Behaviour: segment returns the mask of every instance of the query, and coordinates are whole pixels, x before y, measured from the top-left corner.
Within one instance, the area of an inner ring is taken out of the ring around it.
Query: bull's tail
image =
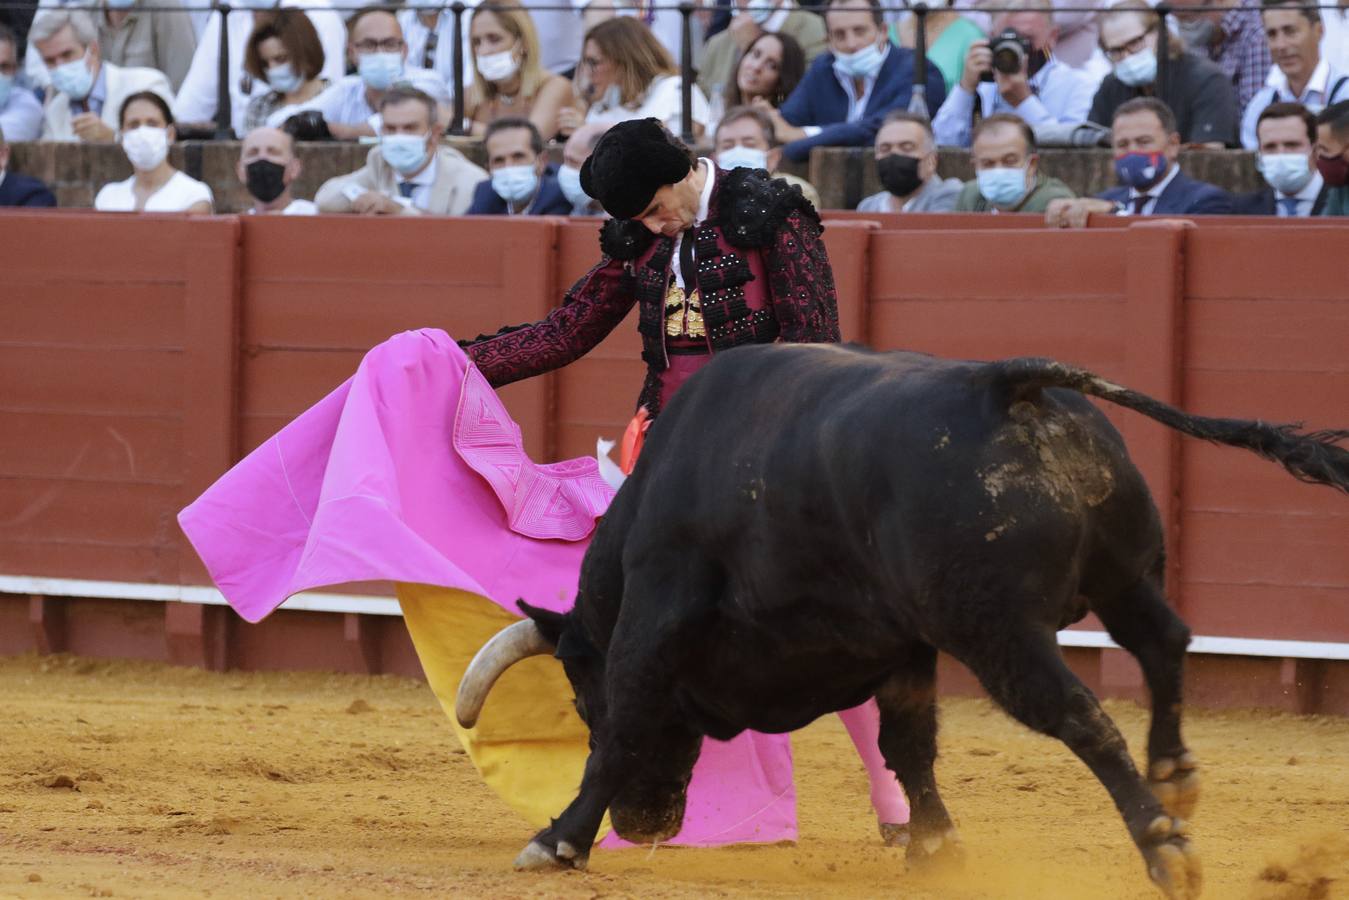
[[[1280,464],[1299,480],[1333,486],[1349,494],[1349,450],[1336,445],[1349,438],[1349,430],[1299,431],[1300,424],[1271,424],[1259,421],[1208,417],[1193,415],[1145,395],[1114,384],[1086,370],[1044,358],[1024,357],[990,364],[995,380],[1006,387],[1009,401],[1036,400],[1040,388],[1066,388],[1090,395],[1133,410],[1191,437],[1247,449]]]

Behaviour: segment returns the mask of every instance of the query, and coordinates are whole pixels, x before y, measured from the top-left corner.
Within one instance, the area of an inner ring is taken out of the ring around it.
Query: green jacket
[[[1349,186],[1326,188],[1326,202],[1318,216],[1349,216]]]
[[[1061,198],[1070,199],[1077,197],[1063,181],[1037,173],[1035,187],[1013,208],[1001,211],[1008,212],[1020,212],[1041,213],[1045,212],[1050,201]],[[955,212],[989,212],[994,208],[979,192],[976,179],[965,183],[957,200],[955,208]]]

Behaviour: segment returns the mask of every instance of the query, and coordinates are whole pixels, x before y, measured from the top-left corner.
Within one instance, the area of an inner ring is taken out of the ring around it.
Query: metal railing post
[[[447,132],[452,135],[465,135],[464,123],[465,108],[463,71],[464,67],[463,50],[463,15],[466,8],[463,2],[456,1],[450,8],[454,16],[452,34],[453,40],[452,55],[453,119]]]
[[[918,2],[911,8],[916,17],[915,28],[915,68],[912,91],[907,111],[930,118],[931,114],[926,99],[927,69],[927,46],[926,31],[929,9],[926,3]]]
[[[228,20],[231,8],[226,0],[217,0],[214,5],[220,17],[217,99],[217,110],[215,118],[216,128],[214,136],[215,140],[230,140],[234,138],[232,123],[232,103],[230,79],[230,50]]]
[[[687,144],[692,144],[694,140],[692,112],[693,60],[691,29],[691,17],[695,8],[690,4],[684,3],[679,6],[681,20],[681,139]]]
[[[1171,6],[1164,2],[1159,4],[1154,8],[1159,18],[1159,27],[1157,43],[1157,55],[1156,96],[1166,102],[1169,95],[1170,45],[1171,37],[1168,25],[1168,17],[1173,11]]]

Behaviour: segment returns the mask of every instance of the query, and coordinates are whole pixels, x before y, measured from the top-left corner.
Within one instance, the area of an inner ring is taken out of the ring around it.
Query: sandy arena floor
[[[945,702],[939,780],[967,843],[968,865],[955,875],[906,874],[902,852],[880,847],[869,811],[864,775],[837,720],[830,717],[801,732],[796,743],[801,840],[798,845],[714,850],[596,851],[588,873],[517,875],[509,865],[531,832],[480,783],[425,685],[410,680],[314,674],[212,674],[149,664],[29,656],[0,662],[0,897],[650,897],[769,896],[953,898],[1157,898],[1105,792],[1061,745],[1031,734],[982,701]],[[1246,712],[1189,714],[1187,736],[1205,769],[1205,795],[1193,825],[1206,868],[1206,897],[1275,899],[1349,897],[1349,720]],[[1107,707],[1137,750],[1146,718],[1136,705],[1115,703]]]

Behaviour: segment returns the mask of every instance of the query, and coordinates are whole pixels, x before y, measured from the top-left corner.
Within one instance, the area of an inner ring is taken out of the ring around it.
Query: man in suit
[[[1232,196],[1216,186],[1187,177],[1179,171],[1180,137],[1172,111],[1157,98],[1140,97],[1126,102],[1117,109],[1112,124],[1112,141],[1115,152],[1115,170],[1121,184],[1090,198],[1051,201],[1046,212],[1046,222],[1052,227],[1085,227],[1089,213],[1110,213],[1120,215],[1184,215],[1233,213]]]
[[[0,207],[56,207],[55,197],[46,185],[37,179],[8,171],[10,149],[2,130],[0,130]]]
[[[555,168],[548,164],[543,154],[544,142],[536,127],[527,119],[519,117],[504,117],[489,123],[484,136],[490,178],[477,185],[468,215],[570,215],[573,206],[561,189]]]
[[[108,142],[115,140],[121,107],[128,95],[151,90],[172,104],[174,97],[168,78],[157,70],[137,67],[125,68],[101,61],[95,21],[88,13],[77,10],[52,9],[42,11],[35,17],[29,38],[48,70],[54,90],[45,104],[42,140]]]
[[[778,110],[769,109],[777,139],[785,144],[784,155],[794,161],[805,161],[814,146],[871,146],[886,112],[910,106],[915,66],[913,51],[890,44],[878,0],[830,0],[824,14],[830,50],[816,59],[801,82]],[[945,84],[939,69],[929,60],[926,77],[927,112],[938,109],[945,100]]]
[[[17,36],[7,25],[0,23],[0,126],[14,141],[34,141],[40,136],[43,117],[42,105],[21,82]]]
[[[1258,166],[1267,186],[1261,190],[1234,197],[1234,213],[1250,215],[1276,215],[1280,217],[1304,217],[1318,215],[1326,203],[1326,182],[1315,166],[1316,118],[1302,104],[1282,102],[1267,106],[1261,113],[1256,126],[1259,149]]]
[[[386,91],[379,104],[382,123],[379,147],[370,150],[365,167],[353,173],[328,180],[320,188],[315,199],[321,213],[353,213],[365,215],[462,215],[469,208],[475,187],[488,174],[451,147],[439,145],[436,102],[424,92],[408,86],[396,86]]]

